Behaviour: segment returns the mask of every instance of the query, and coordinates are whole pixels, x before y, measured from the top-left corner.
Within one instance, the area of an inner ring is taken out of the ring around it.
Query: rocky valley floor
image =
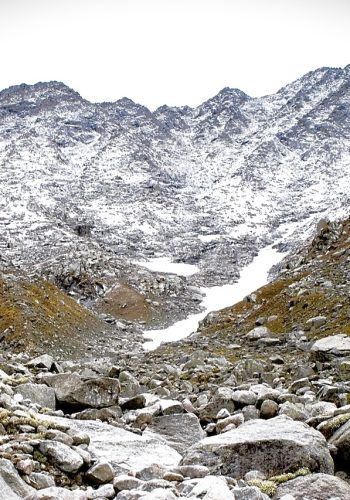
[[[125,350],[128,329],[121,328],[120,349],[110,353],[113,324],[104,323],[99,336],[107,343],[105,351],[83,351],[88,338],[93,343],[99,325],[97,317],[49,283],[32,284],[32,289],[16,275],[7,275],[4,284],[9,309],[11,293],[22,294],[21,305],[36,301],[44,308],[46,295],[52,294],[49,311],[37,312],[36,322],[42,336],[49,324],[58,339],[41,346],[41,356],[23,352],[23,337],[14,335],[24,327],[19,323],[2,337],[3,349],[0,362],[0,489],[5,500],[86,500],[90,499],[149,500],[203,499],[208,500],[277,500],[347,500],[350,496],[350,360],[348,271],[350,259],[350,221],[322,222],[315,237],[295,254],[286,257],[274,272],[275,279],[234,306],[207,316],[196,333],[181,342],[163,344],[155,351],[143,353],[139,342]],[[74,332],[75,356],[70,357],[68,351],[59,351],[59,341],[64,347]],[[33,325],[27,330],[28,347],[36,332]]]

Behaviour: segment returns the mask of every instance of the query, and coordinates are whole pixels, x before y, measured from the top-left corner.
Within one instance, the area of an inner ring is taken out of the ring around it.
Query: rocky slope
[[[57,360],[47,354],[34,359],[26,353],[2,353],[0,363],[0,485],[9,500],[27,499],[80,500],[111,498],[117,500],[174,500],[178,499],[233,500],[306,500],[348,499],[350,494],[349,445],[350,421],[350,338],[348,334],[348,299],[347,280],[350,245],[350,221],[320,222],[318,233],[312,241],[282,262],[275,280],[232,307],[208,316],[197,333],[182,342],[164,344],[154,352],[144,353],[117,352],[98,359]]]

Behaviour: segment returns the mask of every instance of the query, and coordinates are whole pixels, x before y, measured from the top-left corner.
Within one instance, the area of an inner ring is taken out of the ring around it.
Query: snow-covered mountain
[[[323,68],[311,72],[272,95],[254,99],[238,89],[226,88],[197,108],[162,106],[154,112],[126,98],[113,103],[90,103],[62,83],[54,82],[15,86],[0,92],[0,254],[33,270],[68,258],[81,249],[102,259],[113,256],[137,260],[157,254],[169,255],[180,261],[198,264],[202,271],[197,279],[212,284],[236,276],[237,268],[261,246],[283,237],[289,245],[298,243],[311,233],[317,220],[324,217],[342,217],[347,215],[350,196],[350,65],[343,69]]]

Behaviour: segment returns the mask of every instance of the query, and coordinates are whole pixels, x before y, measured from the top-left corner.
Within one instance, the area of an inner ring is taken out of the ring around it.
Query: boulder
[[[39,451],[48,458],[51,463],[62,471],[70,473],[76,473],[83,465],[83,458],[75,451],[68,446],[60,442],[54,441],[45,440],[40,442],[39,447]]]
[[[209,476],[199,480],[192,490],[191,495],[208,500],[235,500],[234,494],[230,491],[229,487],[225,478],[213,476],[209,475]]]
[[[45,369],[49,370],[51,369],[53,364],[54,364],[54,358],[51,356],[47,354],[43,354],[43,355],[37,357],[31,360],[27,363],[27,366],[32,367],[34,367],[40,369]]]
[[[84,407],[101,408],[115,405],[118,401],[118,397],[120,390],[120,385],[117,379],[106,377],[101,377],[99,378],[94,378],[80,384],[76,389],[72,391],[70,395],[74,402],[74,403]]]
[[[137,379],[127,371],[122,371],[119,376],[119,380],[121,388],[120,391],[120,397],[123,398],[131,398],[135,396],[141,392],[140,385]]]
[[[25,497],[25,500],[88,500],[88,497],[85,491],[77,490],[72,491],[64,488],[58,487],[53,486],[53,487],[46,488],[31,494]]]
[[[24,482],[19,475],[12,462],[6,459],[0,458],[0,497],[9,500],[19,500],[36,491],[32,487]]]
[[[329,336],[316,341],[311,348],[311,352],[313,356],[316,360],[322,361],[326,361],[330,360],[336,356],[341,356],[345,357],[350,355],[350,336],[343,334],[338,334],[333,336]]]
[[[86,420],[82,421],[57,417],[53,417],[45,415],[45,420],[53,421],[59,424],[70,426],[74,430],[88,435],[90,439],[89,451],[98,460],[103,461],[107,461],[112,465],[114,472],[120,474],[132,471],[137,471],[152,464],[157,463],[162,464],[166,467],[173,467],[179,464],[181,456],[178,452],[154,436],[150,436],[140,435],[102,422]]]
[[[18,385],[15,389],[15,394],[21,394],[24,399],[29,399],[32,403],[40,405],[41,407],[45,407],[54,410],[56,409],[56,405],[55,390],[52,388],[44,384],[25,383]]]
[[[242,478],[249,470],[257,469],[269,476],[297,470],[304,467],[316,472],[333,473],[334,465],[325,438],[321,433],[301,422],[294,421],[286,416],[279,416],[268,420],[252,420],[245,423],[236,429],[219,435],[206,438],[193,446],[186,452],[182,461],[182,465],[199,464],[209,467],[211,473],[230,476],[236,478]]]
[[[34,472],[33,472],[26,477],[26,481],[37,490],[45,489],[55,485],[55,481],[54,480],[50,475],[42,473]]]
[[[115,405],[117,403],[120,390],[120,385],[118,379],[107,377],[96,377],[83,382],[78,374],[74,372],[72,373],[65,373],[54,375],[48,375],[43,377],[43,381],[54,388],[57,400],[61,403],[79,407],[80,408],[101,408]]]
[[[205,434],[200,425],[199,420],[194,414],[188,413],[184,414],[174,414],[158,417],[154,417],[152,423],[149,425],[144,433],[144,436],[157,438],[159,435],[164,440],[178,452],[182,454],[191,446],[205,437]]]
[[[337,449],[336,460],[338,467],[344,470],[348,470],[350,462],[350,419],[336,430],[333,434],[329,440],[329,444],[336,446]],[[343,416],[339,416],[334,419],[338,419],[338,423],[341,418],[347,418],[347,413]]]
[[[114,476],[112,466],[107,462],[100,462],[95,464],[87,471],[85,475],[89,482],[99,485],[107,483],[113,480]]]
[[[278,500],[287,495],[291,495],[296,500],[303,500],[307,499],[318,500],[327,500],[334,499],[345,500],[350,498],[350,485],[336,476],[320,473],[304,476],[298,477],[278,486],[276,494],[273,496],[273,500]]]

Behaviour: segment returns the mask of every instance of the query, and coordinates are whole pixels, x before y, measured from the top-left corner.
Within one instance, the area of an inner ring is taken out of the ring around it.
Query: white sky
[[[0,0],[0,89],[17,84],[53,80],[63,81],[91,101],[113,101],[126,96],[153,109],[162,104],[195,106],[217,93],[225,86],[236,87],[255,97],[271,93],[307,72],[322,66],[343,67],[350,63],[350,0]]]

